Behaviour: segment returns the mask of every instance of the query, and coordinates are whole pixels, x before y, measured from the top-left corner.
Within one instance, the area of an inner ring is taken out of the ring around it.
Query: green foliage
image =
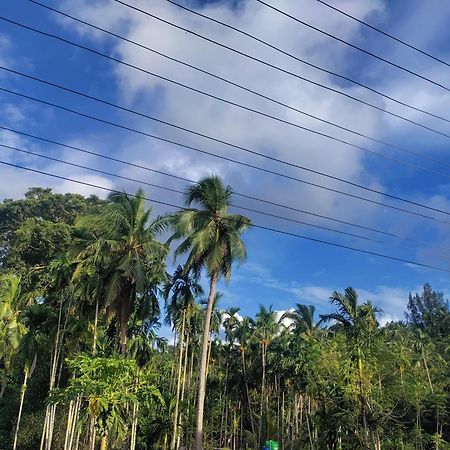
[[[140,190],[135,197],[116,193],[104,201],[72,194],[58,195],[47,189],[32,188],[22,200],[5,200],[0,207],[0,372],[6,385],[0,404],[0,449],[11,449],[22,393],[25,394],[17,448],[28,450],[39,448],[46,413],[56,406],[52,448],[64,448],[69,435],[78,440],[79,450],[105,445],[111,450],[126,448],[143,449],[169,449],[175,429],[182,447],[192,448],[195,440],[196,414],[200,370],[206,375],[204,440],[206,448],[255,448],[268,439],[278,440],[281,450],[306,449],[342,450],[359,449],[443,450],[449,447],[450,342],[448,301],[426,284],[422,293],[409,296],[406,323],[398,322],[381,327],[377,320],[378,309],[368,301],[361,302],[353,288],[330,295],[332,312],[317,319],[314,305],[297,304],[279,319],[274,309],[261,306],[255,317],[241,317],[239,307],[219,308],[220,293],[203,298],[202,271],[206,273],[211,288],[220,277],[229,278],[233,263],[245,260],[245,250],[240,234],[251,225],[247,219],[227,213],[232,190],[215,177],[207,178],[187,191],[187,210],[173,216],[153,219]],[[170,248],[158,238],[170,223],[173,228],[172,239],[182,239],[174,254],[187,256],[187,263],[168,275],[165,262]],[[202,342],[208,308],[212,316],[205,342],[205,366],[201,366]],[[160,335],[161,320],[171,325],[176,337],[175,342]]]

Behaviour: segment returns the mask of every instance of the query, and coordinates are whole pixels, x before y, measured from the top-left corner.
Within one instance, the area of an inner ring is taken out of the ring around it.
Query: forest
[[[448,300],[428,284],[405,300],[405,319],[379,326],[379,308],[350,287],[330,294],[330,314],[318,315],[313,304],[295,304],[280,317],[273,306],[261,305],[255,317],[246,317],[237,306],[221,309],[221,290],[233,282],[232,269],[246,260],[245,234],[252,232],[249,218],[229,212],[232,189],[215,176],[205,178],[185,190],[185,209],[155,217],[142,189],[133,194],[113,192],[104,200],[97,197],[55,193],[49,188],[30,188],[23,199],[2,201],[0,210],[0,450],[185,449],[262,449],[266,440],[275,440],[283,450],[364,449],[442,450],[450,448],[449,392],[450,316]],[[162,324],[170,327],[174,335],[168,339],[159,335]]]

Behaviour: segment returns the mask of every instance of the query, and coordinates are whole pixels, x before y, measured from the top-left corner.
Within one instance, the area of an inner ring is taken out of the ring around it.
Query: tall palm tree
[[[246,217],[228,212],[232,191],[229,186],[225,187],[220,178],[215,175],[201,180],[186,191],[185,198],[187,209],[175,214],[173,222],[174,232],[170,240],[182,239],[181,243],[175,251],[175,257],[187,254],[186,267],[199,274],[205,268],[210,281],[210,286],[204,324],[200,363],[196,429],[196,450],[203,450],[203,422],[207,372],[208,343],[210,332],[210,325],[213,305],[219,279],[223,276],[228,283],[231,276],[232,262],[243,262],[246,258],[246,250],[240,234],[251,226],[251,221]],[[192,208],[192,204],[197,204],[200,208]]]
[[[177,383],[173,425],[173,430],[171,444],[171,449],[175,449],[178,437],[179,419],[179,405],[181,393],[183,358],[183,348],[186,331],[186,322],[189,317],[189,312],[195,302],[196,297],[203,294],[203,289],[197,281],[196,277],[192,277],[189,270],[185,270],[180,264],[164,287],[164,296],[166,300],[166,322],[172,322],[174,327],[178,332],[178,347],[178,360]],[[186,350],[185,360],[187,363],[187,352]]]
[[[151,208],[146,209],[143,190],[139,189],[135,196],[124,193],[113,193],[109,195],[107,204],[98,216],[85,216],[79,219],[76,225],[80,235],[79,245],[83,246],[78,256],[80,270],[85,266],[94,266],[99,271],[104,282],[105,290],[105,302],[114,309],[117,324],[119,339],[119,344],[122,354],[126,353],[127,339],[127,324],[135,306],[136,300],[145,301],[149,296],[149,287],[154,285],[163,280],[165,276],[164,266],[166,256],[168,252],[168,246],[159,242],[155,237],[167,226],[167,219],[161,218],[150,221]]]
[[[367,302],[363,304],[358,304],[358,293],[351,287],[347,287],[343,294],[339,293],[335,291],[330,298],[331,303],[336,306],[337,312],[320,316],[322,321],[335,321],[338,327],[342,327],[350,347],[352,354],[352,358],[356,364],[358,386],[364,432],[364,444],[367,448],[369,439],[366,412],[367,407],[366,390],[364,384],[364,370],[363,366],[364,356],[364,348],[368,345],[371,338],[375,332],[378,325],[375,315],[382,310],[373,306],[371,302]]]
[[[253,416],[250,396],[247,373],[247,365],[245,357],[248,348],[251,342],[252,334],[254,325],[254,321],[248,317],[244,317],[235,330],[235,336],[239,343],[239,350],[241,355],[242,367],[244,379],[247,400],[249,412],[252,435],[255,436],[254,418]]]
[[[266,372],[267,350],[270,343],[279,330],[279,324],[276,318],[276,314],[271,307],[267,308],[261,304],[259,310],[256,316],[254,331],[254,337],[261,347],[262,369],[261,395],[260,406],[260,420],[259,435],[258,439],[260,444],[262,440],[263,424],[263,417],[267,420],[268,404],[265,390],[266,380]]]

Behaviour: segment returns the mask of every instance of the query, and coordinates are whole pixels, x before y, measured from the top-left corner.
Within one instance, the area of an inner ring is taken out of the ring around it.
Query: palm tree
[[[163,280],[165,276],[164,265],[166,256],[168,252],[168,246],[156,240],[157,234],[164,230],[167,224],[167,219],[159,218],[150,222],[151,209],[146,209],[143,190],[139,189],[135,196],[124,193],[113,193],[109,195],[106,207],[96,216],[85,216],[79,219],[76,225],[80,235],[79,244],[83,247],[78,255],[79,269],[90,266],[96,268],[100,274],[105,286],[105,303],[114,309],[117,324],[119,339],[119,346],[122,354],[126,354],[127,340],[127,325],[137,300],[141,302],[150,301],[149,294],[149,287]]]
[[[250,420],[252,435],[255,436],[254,420],[252,411],[251,402],[248,383],[247,372],[247,366],[245,356],[247,350],[251,341],[254,324],[254,321],[248,317],[244,317],[237,327],[235,331],[235,336],[239,343],[239,349],[241,356],[243,372],[247,400],[249,411]]]
[[[20,278],[13,274],[3,274],[0,279],[0,361],[4,364],[2,385],[0,391],[0,400],[3,396],[6,388],[8,371],[11,365],[13,358],[18,350],[23,336],[27,332],[26,328],[19,320],[19,308],[21,301]]]
[[[191,277],[189,270],[185,270],[180,264],[170,279],[166,284],[164,288],[164,296],[166,300],[166,312],[167,310],[166,322],[172,322],[174,326],[178,331],[179,338],[177,383],[173,425],[173,430],[171,444],[171,449],[175,449],[177,441],[177,437],[179,424],[179,405],[181,394],[182,373],[186,373],[183,370],[184,339],[186,334],[186,321],[190,310],[195,302],[196,297],[203,294],[203,289],[197,281],[195,277]],[[187,363],[187,349],[186,347],[185,364],[185,368]],[[180,324],[180,314],[181,316],[181,327]]]
[[[343,330],[350,345],[350,350],[356,363],[358,385],[364,431],[364,445],[368,448],[368,435],[366,411],[367,407],[366,390],[364,384],[364,372],[363,367],[364,351],[364,347],[367,346],[377,327],[376,314],[382,310],[373,306],[371,302],[367,302],[361,305],[358,304],[358,293],[351,287],[347,287],[343,294],[339,293],[335,291],[330,298],[331,303],[337,307],[337,312],[320,316],[322,321],[335,321]]]
[[[288,326],[297,334],[303,334],[309,338],[314,338],[322,322],[322,319],[315,323],[314,317],[315,309],[314,305],[305,305],[297,303],[295,309],[284,313],[280,320],[288,319],[293,322]]]
[[[187,254],[186,268],[192,269],[196,273],[200,273],[202,269],[206,269],[210,282],[210,286],[207,307],[204,322],[199,378],[196,432],[196,450],[203,450],[203,421],[207,371],[208,344],[212,311],[218,280],[223,276],[228,283],[231,276],[232,263],[237,262],[243,262],[246,258],[246,250],[240,234],[251,226],[251,221],[244,216],[228,213],[232,191],[229,186],[225,187],[220,178],[214,175],[201,180],[186,191],[185,200],[188,208],[175,214],[173,218],[174,233],[169,240],[182,239],[181,243],[175,251],[175,257]],[[198,204],[201,209],[191,208],[192,204]]]
[[[44,337],[50,315],[47,308],[37,304],[27,307],[23,312],[23,321],[26,327],[27,331],[23,337],[20,344],[20,355],[24,365],[23,372],[23,380],[20,397],[19,408],[14,436],[13,450],[17,448],[18,437],[25,395],[27,388],[27,381],[31,378],[37,363],[38,354],[43,348],[42,342]]]
[[[222,312],[223,326],[225,333],[227,339],[229,344],[230,350],[232,346],[235,338],[234,334],[239,325],[241,321],[238,315],[240,308],[238,307],[232,307],[227,309]]]
[[[276,313],[272,310],[272,306],[267,308],[261,304],[259,310],[256,316],[254,331],[254,337],[261,346],[262,370],[261,396],[260,405],[260,420],[259,435],[258,439],[260,444],[262,439],[263,425],[263,420],[264,414],[267,422],[268,403],[265,390],[266,378],[266,372],[267,350],[270,343],[278,331],[279,327],[278,321],[276,319]]]

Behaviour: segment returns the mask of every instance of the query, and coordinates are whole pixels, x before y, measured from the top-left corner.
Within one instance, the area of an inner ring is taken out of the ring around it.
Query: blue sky
[[[289,161],[445,211],[450,211],[448,178],[394,163],[207,98],[51,39],[0,21],[0,64],[163,119]],[[18,0],[2,6],[3,16],[70,39],[151,71],[304,126],[342,138],[375,151],[450,175],[449,139],[437,135],[231,53],[140,14],[110,0],[42,1],[66,12],[328,120],[443,162],[433,163],[360,138],[305,117],[141,49],[65,19],[25,0]],[[166,144],[0,92],[1,125],[193,179],[218,172],[236,191],[423,241],[419,245],[248,200],[235,199],[240,205],[386,241],[385,246],[255,214],[249,214],[257,224],[436,266],[448,267],[450,254],[434,246],[450,247],[447,225],[345,197]],[[418,290],[426,281],[439,290],[448,291],[448,274],[254,229],[245,235],[249,262],[236,270],[228,287],[224,287],[223,307],[238,305],[244,314],[253,314],[261,303],[284,311],[298,302],[316,305],[320,313],[329,310],[328,295],[349,285],[359,289],[363,300],[371,299],[384,310],[382,321],[402,318],[408,292]],[[254,34],[306,60],[362,82],[403,101],[448,118],[449,92],[364,55],[275,13],[254,0],[188,3],[201,11]],[[150,133],[327,186],[447,220],[448,215],[414,207],[250,155],[173,129],[119,110],[0,71],[0,86],[44,99]],[[449,34],[450,4],[444,0],[432,2],[410,1],[406,9],[403,2],[349,0],[332,2],[344,10],[450,62]],[[130,0],[129,3],[296,73],[333,87],[449,134],[449,124],[405,108],[355,86],[315,70],[226,29],[184,12],[163,0]],[[308,22],[441,83],[447,84],[450,68],[399,45],[324,7],[314,0],[277,0],[277,6]],[[182,182],[52,145],[0,130],[0,142],[95,168],[178,189],[186,187]],[[50,186],[59,192],[106,193],[94,189],[0,165],[0,198],[19,198],[29,186]],[[136,190],[137,184],[21,154],[1,148],[0,159],[115,189]],[[144,186],[148,197],[181,205],[182,199],[176,194]],[[168,209],[155,205],[155,214]]]

